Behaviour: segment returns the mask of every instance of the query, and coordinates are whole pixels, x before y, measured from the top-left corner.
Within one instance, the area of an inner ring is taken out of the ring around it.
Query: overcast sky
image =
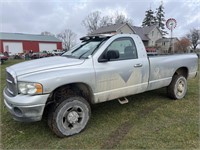
[[[0,0],[0,14],[1,18],[0,27],[0,32],[24,33],[39,34],[43,31],[48,31],[54,34],[57,34],[67,28],[70,29],[78,35],[78,37],[82,36],[86,34],[86,30],[82,24],[82,20],[92,11],[100,11],[104,15],[109,15],[116,11],[123,13],[127,17],[132,19],[135,26],[141,26],[143,20],[145,15],[145,11],[151,7],[152,10],[156,10],[157,7],[161,4],[161,0]],[[188,33],[190,29],[195,28],[200,29],[200,0],[163,0],[163,4],[165,13],[165,19],[171,18],[175,18],[177,21],[177,26],[174,31],[174,36],[181,37]]]

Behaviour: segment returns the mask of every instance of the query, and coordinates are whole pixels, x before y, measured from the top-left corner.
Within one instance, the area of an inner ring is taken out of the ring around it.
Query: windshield
[[[71,57],[80,59],[81,58],[87,58],[89,55],[93,54],[94,51],[101,45],[104,40],[96,40],[94,41],[89,41],[83,42],[80,44],[74,47],[70,50],[63,54],[62,56]]]

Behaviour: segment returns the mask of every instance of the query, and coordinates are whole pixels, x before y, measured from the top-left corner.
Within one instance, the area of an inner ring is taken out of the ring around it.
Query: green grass
[[[117,100],[107,102],[95,105],[92,108],[92,116],[86,129],[80,134],[62,139],[55,136],[48,127],[45,119],[39,122],[31,123],[22,123],[14,121],[6,109],[3,103],[3,97],[1,93],[1,138],[2,149],[200,149],[199,126],[200,109],[199,104],[199,78],[188,80],[188,91],[186,96],[184,99],[176,101],[171,100],[166,96],[166,92],[165,88],[128,97],[129,103],[124,105],[120,105]],[[10,60],[1,65],[1,90],[3,90],[5,83],[5,67],[6,67],[19,62],[19,60]]]

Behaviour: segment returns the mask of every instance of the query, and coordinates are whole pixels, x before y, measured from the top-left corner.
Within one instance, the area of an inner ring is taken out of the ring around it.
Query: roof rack
[[[88,35],[80,38],[80,40],[84,40],[82,41],[94,39],[105,38],[113,36],[115,34],[98,34],[96,35]]]

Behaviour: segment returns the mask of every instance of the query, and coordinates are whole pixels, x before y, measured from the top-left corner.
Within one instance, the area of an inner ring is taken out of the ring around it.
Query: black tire
[[[79,133],[84,130],[90,118],[91,114],[91,109],[89,104],[84,98],[80,97],[74,97],[76,96],[68,98],[62,102],[55,108],[52,107],[51,113],[49,114],[48,119],[48,124],[51,129],[58,137],[62,137],[69,136]]]
[[[167,92],[169,97],[176,100],[177,99],[181,99],[186,95],[187,89],[187,81],[185,77],[181,75],[175,75],[172,79],[172,80],[170,84],[167,88]]]

